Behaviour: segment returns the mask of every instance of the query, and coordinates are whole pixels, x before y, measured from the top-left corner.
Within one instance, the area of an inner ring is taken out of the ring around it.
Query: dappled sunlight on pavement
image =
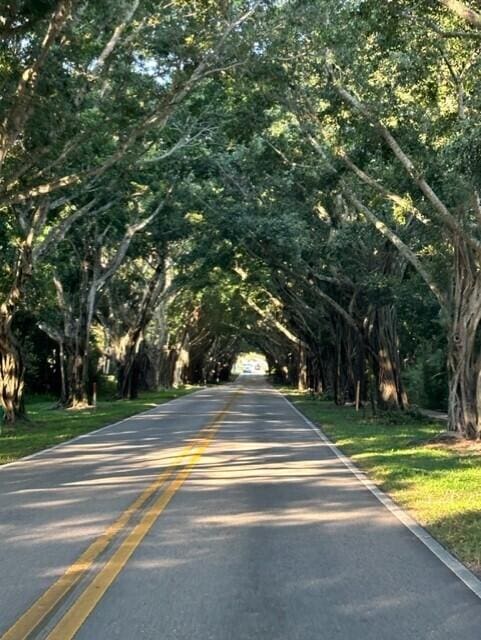
[[[11,622],[67,569],[79,554],[163,473],[180,474],[188,461],[182,451],[194,451],[202,441],[204,449],[185,481],[77,633],[76,638],[179,638],[300,640],[372,638],[432,639],[479,638],[481,606],[472,593],[389,513],[262,378],[242,376],[235,385],[205,390],[58,448],[1,473],[0,528],[4,581],[0,598]],[[104,554],[114,553],[128,533],[121,532]],[[102,554],[94,559],[90,572],[100,572],[106,560]],[[142,518],[141,512],[133,516],[132,526]],[[198,433],[211,434],[205,443]],[[86,587],[87,579],[78,586],[79,593]],[[170,481],[158,486],[166,492]]]

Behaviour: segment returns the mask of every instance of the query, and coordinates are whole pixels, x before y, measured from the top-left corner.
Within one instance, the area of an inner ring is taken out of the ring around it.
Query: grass
[[[444,545],[475,572],[481,576],[481,449],[479,444],[433,444],[428,441],[446,428],[441,424],[407,415],[400,417],[387,416],[374,418],[364,417],[349,407],[337,407],[332,402],[313,399],[289,390],[285,394],[300,410],[314,422],[320,425],[325,433],[361,468],[399,504],[405,508]]]
[[[66,410],[54,408],[54,401],[50,398],[35,396],[26,401],[29,420],[18,425],[13,432],[7,432],[0,436],[0,465],[17,460],[22,457],[60,443],[72,438],[112,423],[173,399],[195,391],[196,387],[144,392],[135,400],[100,400],[95,407],[76,410]]]

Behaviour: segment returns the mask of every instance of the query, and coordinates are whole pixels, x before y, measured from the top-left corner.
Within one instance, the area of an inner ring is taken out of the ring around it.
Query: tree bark
[[[89,405],[88,389],[88,353],[85,349],[86,339],[87,334],[84,327],[83,331],[80,329],[76,335],[69,342],[67,349],[67,364],[66,368],[67,386],[67,391],[66,399],[64,406],[71,408],[81,408]]]
[[[297,386],[299,391],[306,391],[308,387],[308,381],[307,354],[307,348],[303,343],[299,343],[299,351],[298,358],[299,356],[298,378],[298,382]]]
[[[378,355],[373,364],[377,381],[378,403],[380,408],[395,410],[407,408],[408,402],[407,395],[401,377],[401,366],[399,354],[396,314],[393,306],[385,306],[374,310],[373,331],[373,351]]]
[[[134,399],[138,393],[138,354],[144,339],[145,332],[151,320],[160,296],[164,291],[166,283],[165,270],[165,255],[161,255],[153,274],[148,282],[134,322],[128,331],[123,341],[124,358],[119,367],[118,385],[120,397]]]
[[[452,315],[448,347],[448,364],[450,376],[449,387],[449,429],[460,433],[468,438],[479,439],[481,432],[481,348],[479,342],[479,330],[481,319],[481,282],[478,265],[469,247],[460,240],[456,248],[455,265],[455,276]]]
[[[24,372],[25,368],[20,346],[12,331],[12,324],[16,310],[24,295],[25,284],[30,277],[33,269],[32,247],[37,226],[42,224],[47,208],[41,205],[32,213],[32,217],[20,247],[14,272],[13,282],[6,298],[0,306],[0,400],[4,413],[3,421],[7,424],[13,425],[17,418],[21,418],[26,416],[23,396],[24,388]]]
[[[189,340],[188,333],[186,332],[182,341],[176,351],[176,357],[173,369],[172,382],[172,386],[176,388],[183,385],[185,381],[185,372],[189,365]]]
[[[468,22],[470,25],[479,29],[481,28],[481,14],[475,11],[465,3],[458,0],[438,0],[443,5],[450,11],[454,14]]]
[[[65,355],[64,342],[61,340],[58,341],[59,350],[58,355],[59,363],[59,367],[61,382],[61,389],[60,402],[62,405],[66,403],[67,399],[67,383],[65,365]]]
[[[20,346],[12,332],[11,327],[13,316],[7,313],[0,313],[0,390],[1,402],[4,413],[3,420],[5,424],[10,426],[14,425],[17,419],[26,417],[23,397],[24,385],[24,372],[25,368]]]

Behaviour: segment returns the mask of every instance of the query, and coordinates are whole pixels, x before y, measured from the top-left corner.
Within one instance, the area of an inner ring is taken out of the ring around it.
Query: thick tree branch
[[[481,14],[475,11],[471,8],[465,3],[458,0],[438,0],[438,2],[444,6],[450,11],[454,14],[468,22],[472,26],[477,28],[481,28]]]
[[[99,166],[90,168],[85,171],[63,176],[44,184],[32,187],[24,191],[8,193],[0,200],[0,204],[12,204],[25,202],[30,199],[49,194],[63,188],[75,186],[81,184],[86,178],[99,177],[123,158],[143,135],[155,127],[162,129],[166,126],[176,108],[202,79],[207,71],[212,72],[216,70],[214,63],[220,54],[229,35],[254,13],[261,2],[255,2],[252,7],[238,18],[227,25],[214,48],[206,53],[187,80],[182,84],[177,84],[156,109],[144,118],[140,123],[133,127],[120,144],[118,150],[102,162]],[[7,188],[8,192],[13,190],[13,184]],[[140,149],[140,156],[144,150]]]
[[[136,223],[129,225],[119,246],[115,254],[106,267],[102,271],[102,272],[96,279],[96,289],[100,290],[109,279],[115,274],[126,255],[134,235],[141,231],[153,221],[160,211],[159,206],[150,216]]]
[[[295,335],[283,324],[276,319],[272,314],[258,306],[256,302],[249,296],[241,292],[241,296],[248,306],[255,311],[258,316],[275,327],[275,328],[292,342],[297,345],[305,345],[302,340]],[[248,275],[246,271],[239,266],[235,266],[233,270],[238,275],[239,275],[242,281],[246,280]],[[266,292],[270,298],[272,303],[278,308],[282,307],[282,303],[274,298],[270,292]]]
[[[0,131],[0,170],[8,153],[22,131],[30,115],[31,100],[36,88],[42,68],[55,41],[65,25],[70,15],[73,0],[59,0],[41,44],[40,51],[37,57],[30,67],[24,70],[18,84],[14,99],[13,105],[2,123]]]
[[[332,68],[329,68],[333,86],[341,97],[359,113],[369,121],[385,141],[408,174],[426,197],[433,207],[436,218],[455,235],[462,237],[476,252],[481,253],[481,243],[462,227],[446,206],[440,199],[411,159],[403,150],[390,131],[358,98],[344,88],[335,77]]]
[[[409,200],[396,194],[385,187],[384,185],[361,169],[353,162],[345,152],[341,151],[338,152],[338,156],[344,163],[360,180],[380,193],[388,200],[389,200],[403,209],[408,210],[420,221],[424,224],[426,224],[426,218],[416,206]]]
[[[138,8],[140,0],[133,0],[130,7],[129,7],[123,20],[118,24],[109,40],[99,56],[91,65],[91,69],[95,75],[98,75],[106,63],[108,58],[110,57],[114,49],[118,43],[123,33],[132,20],[134,15]]]
[[[34,264],[43,258],[48,252],[52,246],[56,245],[63,240],[73,224],[87,214],[91,212],[94,205],[96,204],[97,200],[93,199],[85,205],[61,220],[51,228],[45,237],[34,249],[32,253],[33,262]],[[113,205],[113,201],[96,210],[96,213],[100,213],[109,209]]]
[[[423,279],[438,301],[441,307],[446,310],[449,303],[446,295],[438,286],[433,277],[429,274],[413,251],[384,223],[367,207],[359,201],[353,193],[344,190],[345,198],[383,235],[393,244],[404,258],[410,263]]]
[[[333,85],[341,97],[357,111],[367,119],[381,135],[392,150],[395,156],[400,162],[410,176],[432,203],[442,220],[450,226],[456,226],[456,222],[451,214],[426,182],[420,173],[416,168],[413,162],[404,152],[389,130],[360,100],[334,80]]]

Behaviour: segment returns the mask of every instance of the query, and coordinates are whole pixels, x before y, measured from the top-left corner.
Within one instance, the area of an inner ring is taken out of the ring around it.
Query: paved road
[[[236,385],[204,390],[0,471],[0,638],[22,639],[21,624],[35,626],[30,638],[97,640],[109,639],[216,640],[449,639],[478,640],[481,636],[481,601],[371,495],[279,396],[259,379],[242,377]],[[91,562],[75,562],[87,548]],[[105,530],[117,521],[116,528],[105,543]],[[20,618],[12,633],[3,635]]]

